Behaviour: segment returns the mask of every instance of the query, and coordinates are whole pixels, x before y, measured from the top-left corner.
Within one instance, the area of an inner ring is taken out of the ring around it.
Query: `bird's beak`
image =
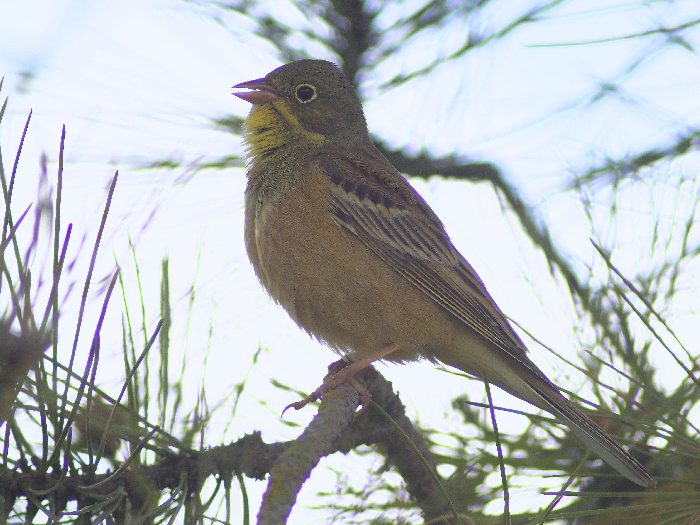
[[[239,92],[235,92],[232,94],[254,105],[266,104],[274,101],[280,98],[278,92],[267,84],[265,78],[256,79],[244,82],[231,86],[235,89],[247,89],[251,91]]]

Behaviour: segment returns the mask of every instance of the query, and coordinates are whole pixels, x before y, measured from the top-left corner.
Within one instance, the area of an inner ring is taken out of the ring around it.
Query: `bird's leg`
[[[377,361],[396,351],[399,347],[397,343],[393,343],[380,348],[374,352],[364,356],[355,362],[344,359],[340,360],[329,366],[329,372],[325,377],[321,385],[313,392],[305,398],[301,400],[290,404],[285,407],[282,414],[291,407],[298,411],[309,403],[318,400],[327,392],[348,381],[358,390],[363,405],[371,399],[370,393],[353,377],[358,373]]]

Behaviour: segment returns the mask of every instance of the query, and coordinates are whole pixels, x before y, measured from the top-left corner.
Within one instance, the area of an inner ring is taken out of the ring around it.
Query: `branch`
[[[435,481],[435,475],[444,485],[444,480],[436,474],[434,458],[423,436],[406,415],[405,408],[397,394],[393,391],[392,384],[374,371],[376,377],[371,386],[372,401],[382,408],[385,414],[370,405],[360,413],[339,445],[338,450],[345,453],[361,445],[379,445],[378,449],[385,455],[389,464],[395,467],[406,483],[406,488],[414,501],[422,511],[425,521],[432,523],[453,523],[445,517],[452,517],[452,507]],[[416,449],[428,464],[433,472],[429,472],[420,456],[416,453]],[[390,416],[394,424],[387,424],[386,415]],[[468,520],[461,516],[464,521]]]
[[[580,187],[584,184],[590,184],[602,178],[608,178],[606,184],[613,185],[623,178],[636,176],[643,168],[649,168],[660,161],[673,160],[689,154],[700,148],[700,129],[694,128],[681,135],[677,136],[671,144],[665,146],[650,148],[627,158],[617,159],[607,159],[601,165],[590,168],[584,173],[577,176],[573,182],[569,185],[568,189],[575,189]]]
[[[84,504],[123,489],[129,497],[139,499],[145,480],[151,488],[161,491],[180,487],[185,476],[189,490],[194,490],[203,483],[206,478],[218,475],[230,479],[236,472],[261,480],[271,469],[279,455],[288,447],[290,443],[279,443],[267,444],[262,441],[260,432],[254,432],[233,443],[190,453],[185,452],[177,453],[161,451],[162,460],[154,465],[146,466],[133,465],[121,470],[130,474],[123,476],[107,473],[95,475],[87,474],[64,475],[60,472],[52,472],[40,475],[30,470],[20,472],[0,465],[0,486],[5,497],[12,500],[19,498],[35,498],[37,493],[62,501],[79,501]]]
[[[408,492],[421,510],[426,521],[437,523],[453,523],[450,519],[453,514],[452,507],[435,480],[437,476],[433,457],[424,438],[405,414],[405,408],[387,380],[371,367],[357,374],[355,378],[370,394],[373,402],[356,415],[355,411],[359,400],[357,391],[347,383],[324,395],[318,414],[304,432],[279,458],[272,470],[258,518],[258,525],[276,525],[285,523],[302,485],[321,458],[336,452],[347,453],[362,445],[379,445],[389,464],[394,465],[406,483]]]
[[[409,492],[427,519],[437,523],[449,523],[446,517],[452,516],[449,503],[436,484],[434,460],[423,437],[406,416],[404,407],[388,381],[370,367],[358,374],[355,378],[367,388],[373,400],[382,410],[369,406],[356,414],[359,396],[354,387],[343,385],[325,395],[316,416],[299,438],[290,442],[264,444],[259,431],[245,436],[234,443],[197,451],[159,451],[160,462],[152,465],[122,464],[116,472],[99,474],[82,474],[64,471],[57,465],[53,471],[40,474],[26,463],[18,464],[14,470],[0,464],[0,497],[10,509],[18,497],[33,501],[50,500],[54,504],[49,506],[56,514],[50,517],[57,521],[69,501],[77,501],[81,509],[123,495],[137,510],[146,492],[155,493],[170,489],[185,495],[197,493],[209,476],[228,481],[238,474],[261,480],[270,473],[268,485],[258,517],[258,523],[267,525],[285,523],[301,487],[321,458],[337,452],[347,453],[359,445],[379,445],[389,463],[395,466],[405,481]],[[425,462],[431,467],[432,473],[426,469]],[[426,459],[421,460],[416,450]],[[406,435],[413,444],[406,442]]]
[[[281,454],[270,472],[267,489],[264,495],[258,517],[258,525],[282,525],[286,522],[303,484],[322,457],[332,454],[338,450],[337,443],[352,422],[354,413],[359,403],[359,394],[352,385],[346,383],[325,394],[317,414],[299,438]]]

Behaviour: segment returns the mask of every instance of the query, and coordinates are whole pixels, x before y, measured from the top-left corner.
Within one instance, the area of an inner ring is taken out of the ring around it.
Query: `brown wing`
[[[521,362],[531,363],[524,355],[527,349],[487,291],[483,283],[474,270],[453,246],[441,222],[428,205],[372,144],[362,148],[361,155],[350,156],[344,152],[327,152],[313,160],[331,182],[331,210],[337,222],[358,236],[369,249],[453,315],[493,344]]]
[[[554,414],[571,427],[583,442],[623,475],[644,487],[655,486],[655,481],[642,466],[574,405],[563,397],[558,390],[525,354],[527,349],[489,294],[475,271],[454,247],[436,215],[400,174],[372,145],[368,144],[357,154],[327,152],[313,160],[331,182],[332,197],[330,207],[337,223],[354,233],[375,254],[467,326],[493,344],[519,370],[518,375],[531,392],[505,384],[501,385],[516,395]]]

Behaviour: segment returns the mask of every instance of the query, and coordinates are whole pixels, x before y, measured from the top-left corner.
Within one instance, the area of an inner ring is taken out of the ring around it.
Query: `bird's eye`
[[[299,85],[295,89],[295,96],[297,100],[301,103],[306,104],[311,102],[317,98],[317,90],[315,86],[308,84],[304,83]]]

